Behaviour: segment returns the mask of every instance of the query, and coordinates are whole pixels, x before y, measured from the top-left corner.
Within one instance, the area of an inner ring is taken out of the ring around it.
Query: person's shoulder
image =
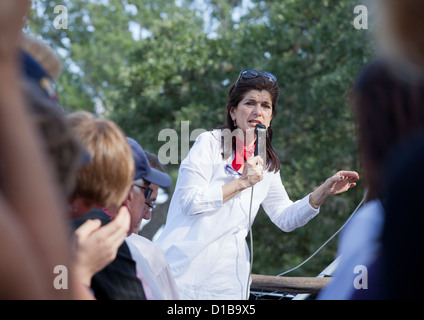
[[[180,165],[180,170],[184,170],[187,166],[194,165],[199,165],[204,166],[220,164],[221,154],[221,143],[220,136],[219,132],[214,130],[212,131],[205,131],[199,134],[196,139],[187,156],[183,161],[181,167]]]
[[[363,207],[358,210],[355,215],[348,224],[347,226],[353,229],[364,229],[368,228],[368,226],[382,223],[384,210],[379,200],[373,200],[363,205]]]
[[[154,243],[153,242],[146,238],[140,235],[133,233],[127,237],[126,240],[136,244],[145,246],[149,246]]]
[[[363,205],[363,207],[359,209],[356,215],[355,219],[355,223],[361,225],[364,223],[378,223],[382,222],[383,219],[384,209],[380,200],[372,200]]]
[[[276,179],[280,179],[280,180],[282,179],[281,172],[280,170],[276,171],[272,170],[264,170],[264,175],[268,175],[273,178]]]
[[[199,134],[196,139],[195,141],[197,142],[198,141],[214,143],[222,141],[221,140],[221,130],[219,129],[215,129],[207,131],[206,131]]]
[[[341,241],[342,245],[350,246],[354,244],[366,244],[374,239],[377,239],[380,235],[384,221],[384,210],[380,201],[378,200],[372,200],[359,209],[348,223],[344,231],[341,236]]]
[[[96,219],[100,220],[102,225],[104,225],[110,222],[111,220],[109,216],[102,210],[97,208],[93,208],[85,214],[79,217],[75,218],[72,219],[71,222],[74,229],[76,229],[81,225],[87,220],[92,219]]]
[[[212,131],[207,131],[203,132],[197,137],[193,146],[196,146],[196,148],[205,148],[212,151],[217,150],[221,148],[221,135],[220,130],[210,130]]]
[[[133,246],[139,250],[139,251],[143,256],[160,258],[161,256],[165,256],[161,248],[156,244],[150,240],[140,235],[136,234],[132,234],[126,238],[127,243],[131,246]]]

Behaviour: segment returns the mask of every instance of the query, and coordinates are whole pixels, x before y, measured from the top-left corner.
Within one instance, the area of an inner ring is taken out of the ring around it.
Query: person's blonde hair
[[[135,168],[131,148],[122,130],[117,124],[110,120],[103,118],[98,118],[89,116],[80,112],[75,112],[68,116],[76,136],[78,140],[86,150],[90,156],[90,162],[85,165],[79,170],[77,178],[77,184],[72,199],[81,198],[85,200],[87,205],[97,205],[103,207],[119,207],[123,203],[127,196],[133,181]]]
[[[69,123],[74,127],[74,126],[78,125],[79,122],[87,120],[92,120],[96,119],[96,116],[94,114],[84,110],[79,110],[81,111],[76,111],[69,114],[68,114],[67,118]]]

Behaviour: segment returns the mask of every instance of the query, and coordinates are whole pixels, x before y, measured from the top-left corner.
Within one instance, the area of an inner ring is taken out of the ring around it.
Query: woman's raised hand
[[[354,171],[338,171],[337,173],[330,177],[321,185],[310,195],[310,204],[316,208],[320,206],[324,201],[329,196],[342,193],[357,185],[354,181],[359,180],[359,174]]]

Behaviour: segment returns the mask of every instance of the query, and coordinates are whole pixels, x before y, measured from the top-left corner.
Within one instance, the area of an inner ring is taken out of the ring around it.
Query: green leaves
[[[354,123],[347,101],[349,87],[362,67],[372,56],[367,32],[352,27],[354,0],[322,0],[248,1],[248,7],[241,8],[242,1],[211,0],[203,2],[186,0],[174,1],[155,0],[137,1],[80,1],[67,1],[69,18],[67,31],[52,28],[54,6],[62,3],[55,1],[38,2],[31,15],[30,31],[39,35],[61,54],[65,69],[57,83],[61,101],[67,111],[82,109],[94,111],[117,122],[127,134],[140,141],[145,149],[157,153],[164,141],[157,141],[161,129],[170,128],[179,132],[182,121],[190,121],[190,131],[199,128],[209,129],[224,122],[224,108],[229,86],[244,67],[270,71],[277,76],[281,91],[276,117],[273,121],[274,136],[273,143],[282,162],[281,173],[285,187],[293,200],[302,198],[339,169],[360,170],[356,146]],[[321,209],[321,214],[306,226],[290,234],[285,234],[270,225],[265,215],[259,215],[253,229],[257,246],[253,271],[257,273],[270,273],[291,268],[296,261],[309,253],[334,232],[361,199],[361,186],[326,201]],[[335,254],[335,244],[307,270],[311,276],[320,272]],[[167,168],[177,170],[175,165]]]

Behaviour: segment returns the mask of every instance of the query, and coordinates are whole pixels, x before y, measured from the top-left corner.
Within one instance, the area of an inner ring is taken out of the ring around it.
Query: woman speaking
[[[247,299],[250,274],[249,252],[245,238],[261,205],[272,221],[281,229],[288,232],[304,225],[318,213],[320,206],[328,196],[341,193],[356,185],[354,181],[360,178],[354,171],[340,171],[328,179],[314,191],[296,202],[291,201],[283,185],[280,175],[280,162],[272,146],[272,120],[276,114],[276,104],[279,93],[277,78],[272,74],[249,69],[241,72],[237,80],[231,85],[226,105],[227,116],[225,125],[220,128],[201,134],[194,143],[188,155],[181,164],[175,190],[170,205],[165,227],[157,242],[164,251],[168,259],[182,299]],[[258,145],[266,150],[262,155],[254,155],[255,145],[259,140],[254,133],[257,125],[264,127],[264,137]]]

